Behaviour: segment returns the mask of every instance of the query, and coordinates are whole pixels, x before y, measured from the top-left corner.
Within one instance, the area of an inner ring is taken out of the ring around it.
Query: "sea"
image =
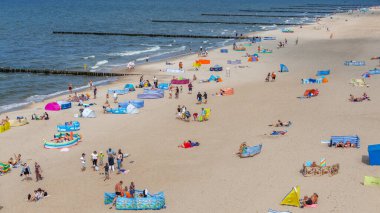
[[[146,56],[151,61],[163,60],[196,51],[201,46],[205,49],[212,49],[233,43],[232,39],[165,38],[159,37],[139,37],[80,35],[60,35],[51,33],[55,31],[73,31],[127,33],[210,35],[234,36],[236,34],[276,29],[280,28],[274,23],[310,23],[316,20],[312,16],[328,16],[328,13],[315,14],[309,11],[318,11],[337,8],[350,9],[347,5],[356,5],[367,6],[376,5],[378,1],[372,0],[265,0],[123,0],[0,0],[0,67],[40,69],[75,70],[88,70],[92,72],[108,72],[127,65],[130,61],[134,61],[138,64],[145,63]],[[106,84],[116,80],[116,78],[14,73],[0,73],[0,113],[16,109],[49,98],[67,93],[68,83],[73,84],[76,90],[85,89],[90,80],[94,81],[96,85]],[[170,23],[152,22],[152,20],[210,21],[221,22],[248,22],[273,23],[273,25],[253,25],[213,23]],[[262,17],[240,16],[204,16],[203,13],[224,14],[237,14],[286,15],[300,17]],[[239,10],[265,10],[271,12],[244,12]],[[287,12],[274,12],[270,10],[281,10],[298,7],[302,9],[287,9]]]

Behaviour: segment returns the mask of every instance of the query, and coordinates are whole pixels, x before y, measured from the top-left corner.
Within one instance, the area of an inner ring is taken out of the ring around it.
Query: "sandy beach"
[[[0,212],[113,212],[103,202],[103,192],[113,192],[115,184],[121,180],[128,184],[133,180],[137,189],[148,189],[152,193],[164,191],[166,200],[166,208],[161,212],[266,212],[269,208],[281,211],[304,212],[377,212],[380,207],[379,198],[380,188],[363,186],[363,176],[379,176],[380,168],[367,163],[367,145],[378,143],[377,127],[380,123],[380,93],[380,78],[375,75],[367,80],[370,87],[354,87],[348,84],[352,78],[360,78],[363,73],[378,66],[378,60],[368,60],[379,55],[380,35],[380,10],[372,9],[370,13],[339,14],[324,19],[314,24],[294,28],[294,33],[283,33],[279,30],[262,32],[254,35],[276,37],[277,41],[264,41],[248,47],[246,52],[233,51],[231,46],[226,47],[229,53],[220,53],[220,48],[210,51],[208,57],[212,64],[230,68],[230,78],[225,71],[218,73],[224,82],[197,83],[201,79],[208,79],[211,73],[208,65],[202,66],[199,71],[191,71],[193,62],[199,58],[196,54],[170,60],[174,65],[167,66],[163,61],[139,66],[132,72],[144,74],[144,78],[152,82],[155,75],[160,82],[169,82],[174,74],[159,71],[168,68],[177,68],[179,62],[183,62],[186,73],[174,75],[192,79],[194,74],[199,78],[194,83],[193,95],[187,94],[187,85],[177,99],[169,99],[167,90],[163,99],[147,100],[139,114],[127,115],[103,114],[102,106],[108,89],[122,89],[126,83],[138,84],[139,76],[130,76],[109,85],[98,87],[98,98],[89,100],[98,104],[92,107],[98,116],[94,119],[74,118],[80,108],[74,104],[71,109],[49,113],[51,119],[47,121],[29,120],[33,112],[39,115],[44,112],[44,105],[50,101],[66,99],[67,95],[38,103],[17,111],[2,114],[0,118],[26,116],[31,124],[13,128],[0,134],[0,161],[5,162],[14,154],[22,153],[22,159],[32,166],[36,160],[42,167],[44,179],[39,182],[21,180],[19,167],[0,177]],[[103,181],[104,177],[91,169],[90,155],[94,150],[106,152],[107,148],[120,149],[129,154],[122,165],[129,171],[127,175],[111,173],[111,180]],[[81,124],[82,142],[65,152],[43,149],[43,139],[51,139],[56,132],[56,125],[71,120],[78,120]],[[301,186],[301,196],[319,193],[318,208],[306,209],[279,205],[283,198],[296,185]],[[305,161],[317,161],[325,157],[328,165],[340,163],[339,174],[334,176],[304,177],[300,172]],[[177,105],[185,105],[191,113],[200,111],[203,106],[211,109],[211,116],[207,122],[185,122],[175,118]],[[361,148],[345,149],[331,148],[319,141],[329,140],[332,135],[358,135],[361,140]],[[234,154],[242,142],[252,145],[263,144],[262,153],[252,158],[241,159]],[[301,84],[302,78],[315,78],[316,71],[331,69],[327,84]],[[27,202],[25,197],[39,187],[47,190],[50,196],[38,202]],[[260,54],[259,62],[247,62],[246,53],[255,54],[258,46],[273,50],[273,54]],[[349,95],[360,96],[364,91],[372,98],[369,102],[353,103],[348,101]],[[177,147],[186,139],[200,142],[200,147],[185,150]],[[308,99],[299,99],[306,89],[319,89],[319,96]],[[196,104],[196,92],[209,93],[208,104]],[[220,88],[234,88],[235,94],[231,96],[213,96]],[[277,128],[267,126],[279,120],[293,122],[290,128]],[[135,99],[143,89],[137,88],[135,92],[119,96],[119,101]],[[343,66],[346,60],[366,61],[366,67]],[[80,157],[82,153],[87,153],[87,171],[81,172]],[[276,82],[264,82],[267,72],[277,72]],[[289,132],[283,136],[268,136],[272,130],[285,130]],[[227,60],[242,60],[242,67],[227,64]],[[289,69],[288,73],[278,73],[280,64],[286,64]],[[277,49],[277,43],[286,39],[288,44],[283,48]],[[237,44],[247,44],[246,40]]]

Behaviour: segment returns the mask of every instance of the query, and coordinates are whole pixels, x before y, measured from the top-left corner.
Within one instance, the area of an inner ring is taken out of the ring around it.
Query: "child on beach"
[[[101,150],[98,155],[99,166],[103,166],[103,163],[104,155]]]
[[[110,179],[109,174],[109,166],[107,162],[106,165],[104,167],[105,174],[104,172],[105,176],[104,182],[105,181]]]
[[[81,171],[85,171],[86,169],[86,164],[85,153],[82,153],[81,158],[80,157],[81,164],[82,166]]]
[[[117,95],[116,91],[114,91],[113,94],[114,103],[117,103],[118,97],[118,93]]]
[[[193,86],[191,82],[188,84],[188,94],[192,94],[192,90]]]
[[[183,86],[181,84],[180,89],[181,94],[183,90]]]

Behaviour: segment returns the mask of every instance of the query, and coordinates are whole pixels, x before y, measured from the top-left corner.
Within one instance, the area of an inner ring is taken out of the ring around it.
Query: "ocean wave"
[[[182,47],[175,48],[169,51],[158,53],[151,56],[154,57],[158,57],[164,55],[178,52],[183,51],[187,50],[186,49],[186,46],[180,46]]]
[[[161,47],[156,45],[151,48],[145,49],[145,50],[129,51],[124,52],[120,53],[111,53],[106,55],[113,56],[122,56],[120,57],[126,56],[130,56],[142,54],[142,53],[153,52],[157,51],[161,49]]]
[[[0,113],[8,111],[22,107],[26,106],[30,104],[38,102],[42,102],[44,100],[66,94],[70,91],[67,90],[64,90],[60,91],[45,95],[33,95],[25,99],[25,101],[20,103],[16,103],[0,106]],[[117,80],[116,76],[111,78],[106,78],[108,79],[93,82],[93,85],[96,86],[107,84],[111,82],[112,82]],[[83,85],[85,86],[78,87],[73,89],[74,92],[83,90],[89,87],[88,85]]]
[[[86,60],[88,59],[92,59],[95,58],[95,55],[93,55],[84,57],[82,58]]]
[[[108,60],[100,60],[102,61],[98,61],[95,65],[90,68],[92,69],[96,69],[103,65],[108,63]]]

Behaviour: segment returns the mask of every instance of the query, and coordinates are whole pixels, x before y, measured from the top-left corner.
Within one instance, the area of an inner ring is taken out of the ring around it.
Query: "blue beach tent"
[[[369,160],[369,165],[373,166],[374,165],[380,165],[380,144],[373,144],[375,145],[370,145],[368,146]]]
[[[280,64],[280,72],[289,72],[288,67],[286,65],[282,64]]]

